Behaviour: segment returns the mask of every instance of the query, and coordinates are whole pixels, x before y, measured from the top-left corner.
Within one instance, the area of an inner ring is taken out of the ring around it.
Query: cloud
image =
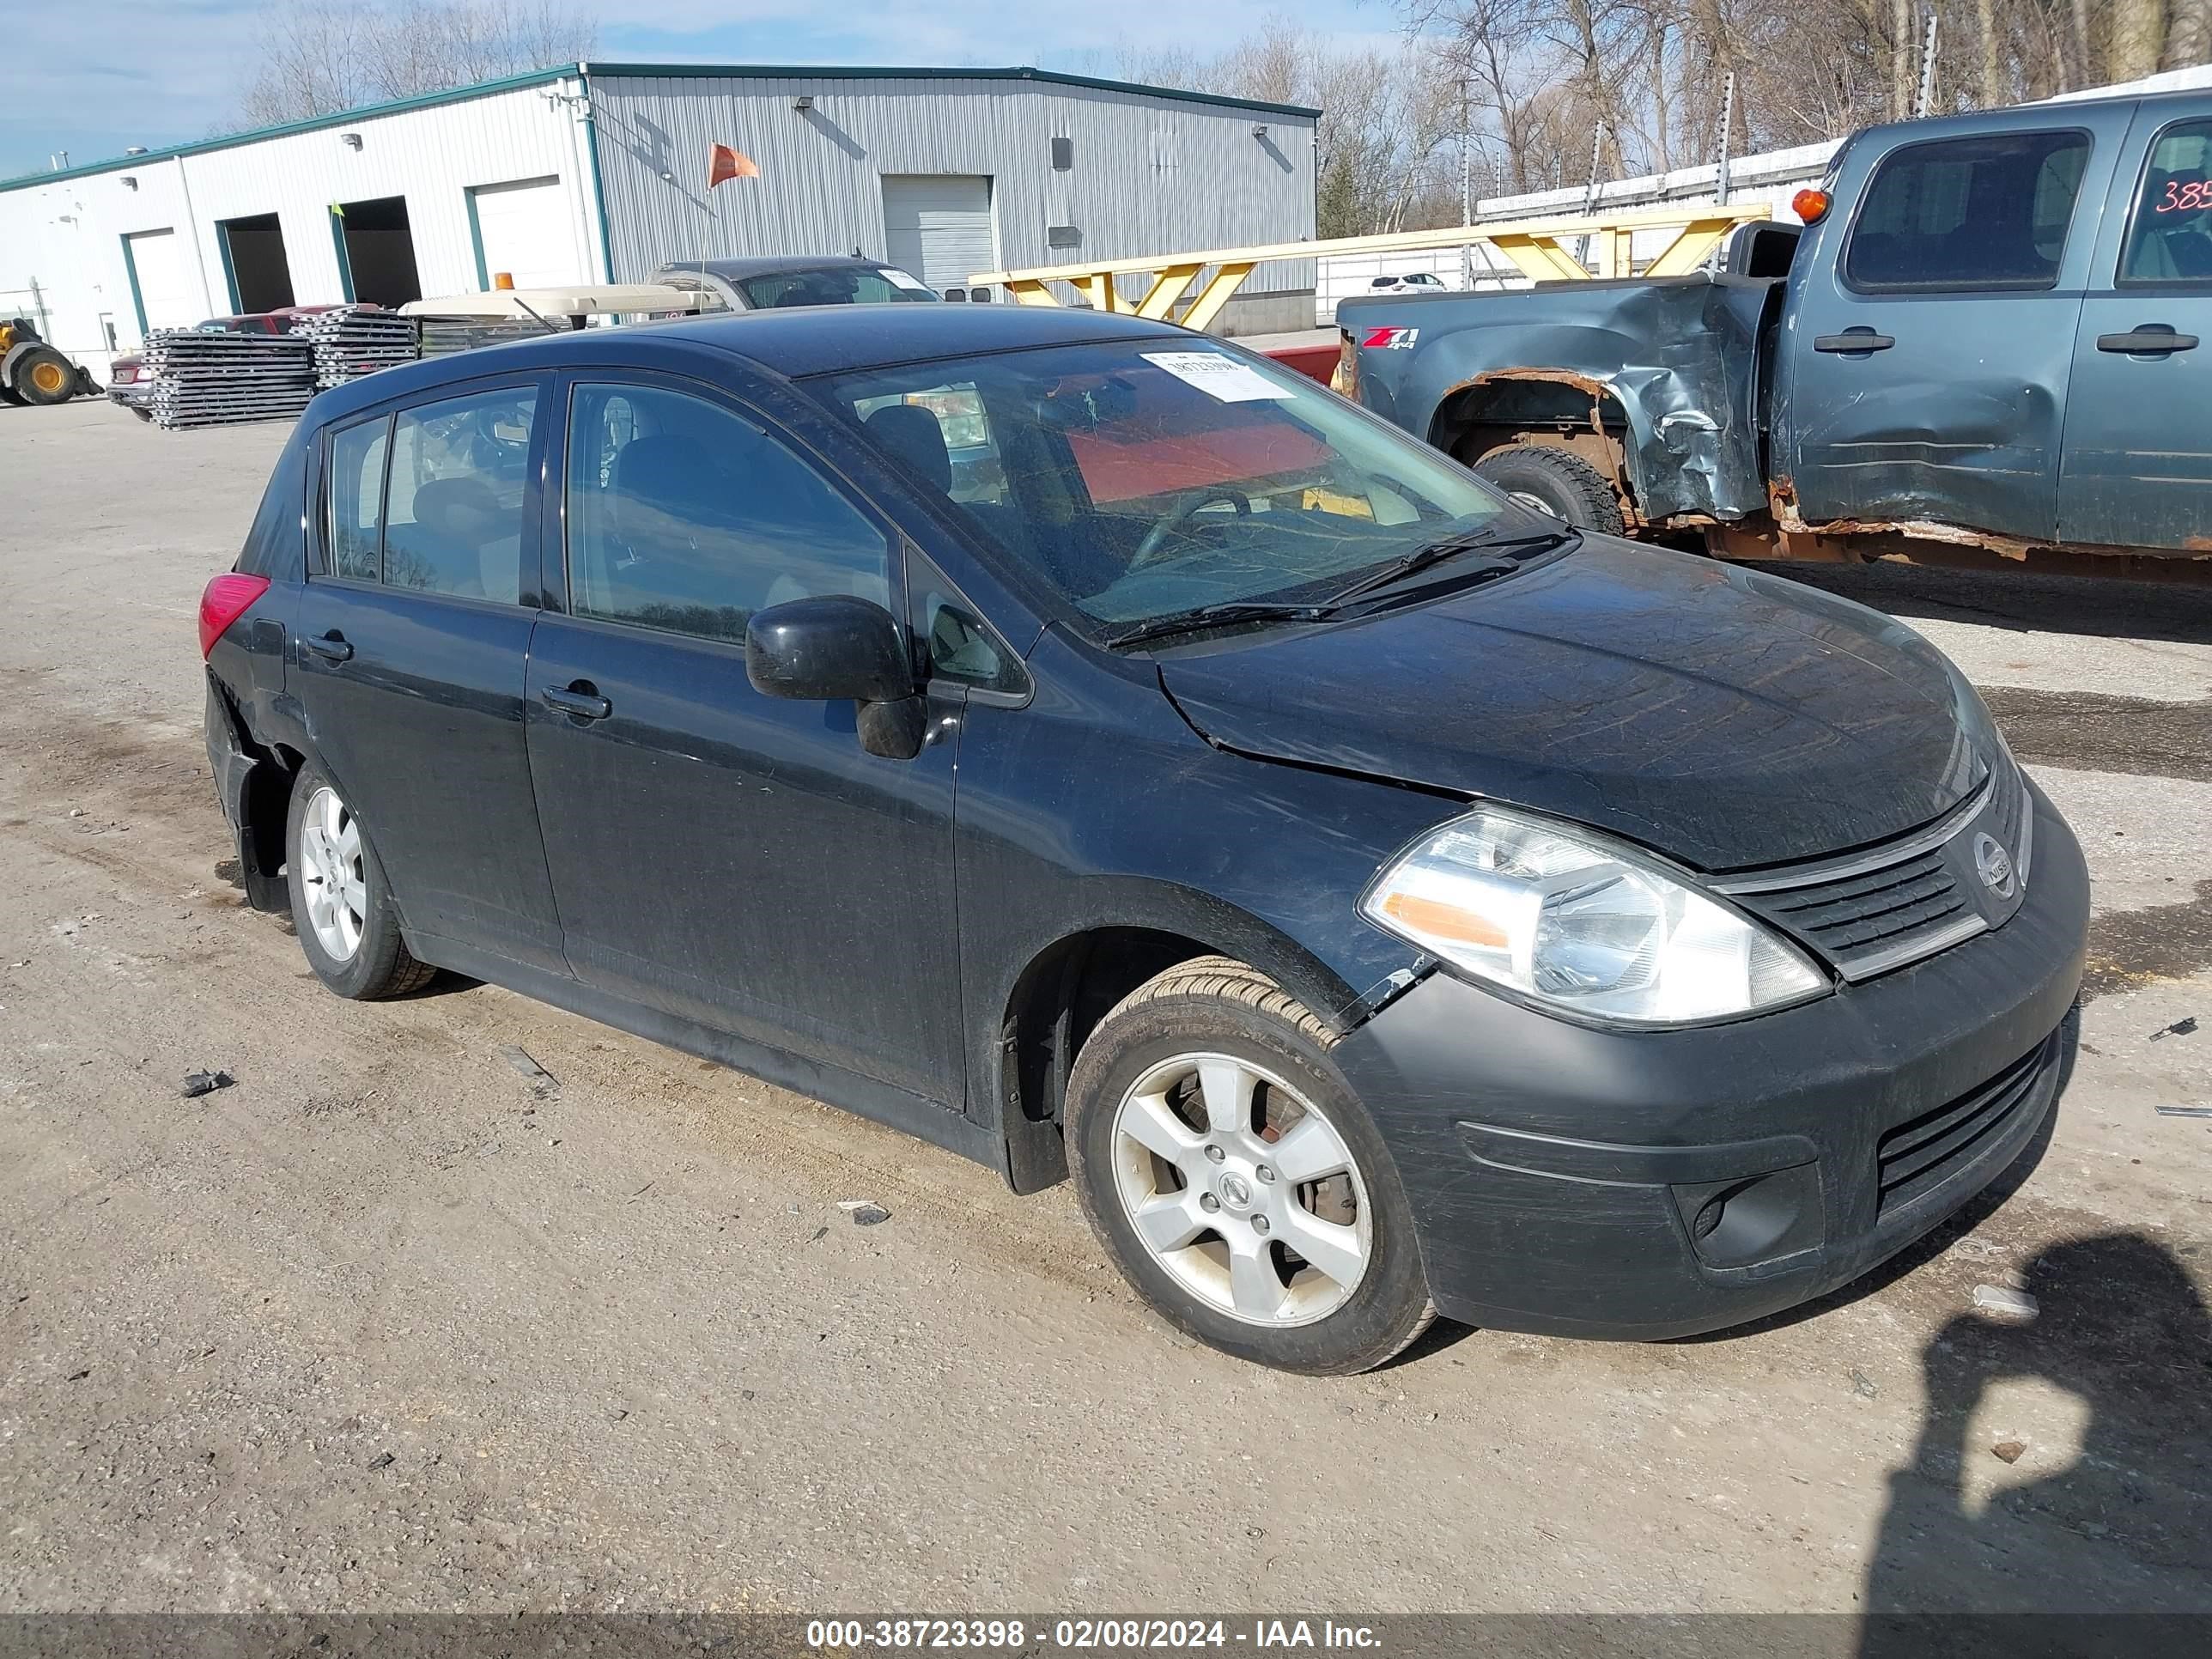
[[[835,13],[794,0],[696,0],[675,21],[639,26],[609,15],[601,27],[602,52],[610,58],[659,56],[750,63],[816,62],[1066,66],[1071,59],[1097,58],[1109,63],[1126,48],[1140,52],[1173,48],[1206,56],[1220,52],[1279,15],[1322,34],[1389,32],[1398,20],[1388,0],[1305,0],[1293,8],[1279,0],[1211,0],[1201,7],[1168,0],[1133,0],[1113,9],[1036,3],[1036,0],[984,0],[940,8],[855,9]]]
[[[133,143],[157,146],[204,137],[228,114],[252,55],[258,0],[105,0],[97,7],[54,4],[20,9],[10,16],[7,55],[15,70],[0,106],[0,177],[45,168],[50,152],[66,148],[75,163],[106,159]]]
[[[1112,76],[1125,51],[1218,54],[1279,15],[1316,32],[1366,45],[1393,30],[1398,17],[1389,0],[1130,0],[1113,9],[1019,0],[969,0],[957,5],[823,8],[817,0],[690,0],[680,22],[638,23],[611,0],[600,0],[601,58],[805,64],[1030,65]],[[19,70],[0,106],[0,178],[45,169],[50,153],[66,149],[76,164],[112,158],[131,143],[157,147],[204,138],[225,125],[256,58],[264,0],[103,0],[98,6],[58,3],[17,9],[9,23],[9,58]]]

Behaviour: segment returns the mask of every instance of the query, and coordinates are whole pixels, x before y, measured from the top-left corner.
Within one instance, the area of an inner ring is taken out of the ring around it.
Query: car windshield
[[[1046,580],[1104,633],[1206,605],[1319,599],[1358,576],[1446,541],[1478,538],[1496,521],[1505,536],[1534,528],[1462,470],[1287,369],[1202,340],[1163,337],[1049,348],[848,374],[813,384],[879,447],[948,496],[993,540]]]
[[[757,309],[849,303],[890,303],[936,301],[939,296],[905,273],[854,265],[779,272],[739,279],[735,283],[751,307]]]

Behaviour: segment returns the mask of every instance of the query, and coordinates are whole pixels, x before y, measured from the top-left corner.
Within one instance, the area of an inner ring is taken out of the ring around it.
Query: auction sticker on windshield
[[[1293,392],[1272,383],[1251,368],[1221,354],[1202,351],[1172,351],[1139,353],[1146,361],[1221,402],[1290,399]]]
[[[893,267],[882,267],[881,273],[884,278],[894,286],[908,291],[927,292],[927,285],[903,270]]]

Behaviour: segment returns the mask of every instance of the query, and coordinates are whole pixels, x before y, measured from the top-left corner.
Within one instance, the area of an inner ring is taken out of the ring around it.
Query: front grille
[[[1972,850],[1958,845],[1970,830],[1985,829],[2015,857],[2015,896],[2027,875],[2026,787],[2017,769],[2008,762],[1972,796],[1936,823],[1880,848],[1714,882],[1715,889],[1823,953],[1848,980],[1863,980],[1933,954],[1993,926],[1989,907],[1972,873]]]
[[[1955,1170],[1972,1161],[1983,1149],[1996,1141],[2036,1091],[2034,1088],[2053,1053],[2053,1040],[2049,1039],[1976,1090],[1939,1108],[1891,1128],[1880,1138],[1876,1150],[1881,1212],[1908,1204],[1934,1188]]]
[[[1838,959],[1850,958],[1944,930],[1961,917],[1977,916],[1956,881],[1944,848],[1941,847],[1864,874],[1823,881],[1768,895],[1758,906],[1769,916]]]

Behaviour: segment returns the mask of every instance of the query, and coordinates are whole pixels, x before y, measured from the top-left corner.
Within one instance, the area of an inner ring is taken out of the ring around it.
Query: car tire
[[[1473,470],[1514,501],[1583,531],[1610,535],[1623,534],[1626,524],[1619,497],[1611,482],[1579,456],[1563,449],[1541,445],[1516,444],[1490,452],[1473,463]]]
[[[329,990],[348,1000],[372,1000],[400,996],[419,990],[434,978],[437,969],[414,958],[405,947],[390,889],[367,831],[331,781],[312,763],[299,769],[286,821],[287,878],[294,927],[310,966]]]
[[[1187,962],[1155,976],[1111,1009],[1085,1040],[1069,1080],[1066,1139],[1071,1171],[1085,1216],[1106,1250],[1145,1300],[1172,1324],[1228,1354],[1273,1368],[1312,1375],[1352,1375],[1384,1364],[1415,1340],[1435,1317],[1414,1237],[1411,1208],[1381,1134],[1330,1058],[1335,1033],[1269,977],[1244,963],[1216,956]]]
[[[12,386],[20,401],[35,406],[56,405],[70,400],[77,392],[79,377],[76,367],[57,349],[42,345],[33,347],[17,359],[12,371]]]

